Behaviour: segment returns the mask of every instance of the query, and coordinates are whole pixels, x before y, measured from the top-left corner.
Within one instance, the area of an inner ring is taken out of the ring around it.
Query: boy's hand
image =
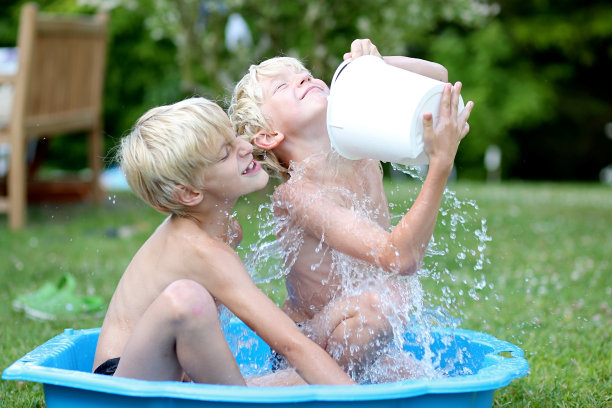
[[[364,55],[373,55],[382,58],[382,57],[377,48],[369,39],[355,39],[351,44],[351,51],[344,54],[343,59],[346,60],[350,58],[354,59]]]
[[[449,172],[451,170],[460,141],[466,136],[469,130],[469,125],[467,121],[474,105],[473,101],[469,101],[461,113],[462,114],[458,114],[458,105],[462,84],[458,82],[453,86],[446,84],[441,98],[438,122],[434,130],[432,113],[428,112],[423,115],[424,135],[424,148],[429,160],[430,167],[440,165],[446,167]]]
[[[229,240],[228,244],[235,249],[239,245],[243,238],[243,230],[238,220],[233,217],[232,216],[229,220],[228,232]]]

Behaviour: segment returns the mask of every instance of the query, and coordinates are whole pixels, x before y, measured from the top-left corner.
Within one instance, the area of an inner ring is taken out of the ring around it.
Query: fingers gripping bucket
[[[380,58],[367,55],[357,59],[344,61],[337,69],[332,80],[327,110],[327,127],[332,146],[342,156],[353,160],[367,158],[408,165],[420,165],[429,163],[424,151],[422,115],[426,112],[432,112],[435,127],[438,118],[440,101],[445,83],[405,70],[389,65]],[[459,113],[465,107],[461,96],[458,107]]]

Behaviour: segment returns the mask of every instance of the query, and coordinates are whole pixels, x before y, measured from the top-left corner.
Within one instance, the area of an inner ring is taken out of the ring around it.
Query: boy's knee
[[[379,293],[375,291],[366,291],[361,294],[359,299],[360,309],[360,315],[362,316],[365,325],[376,332],[386,331],[389,325],[388,321],[384,314]]]
[[[196,282],[191,280],[183,279],[171,283],[162,293],[167,309],[172,315],[172,318],[177,321],[182,321],[193,318],[212,318],[217,319],[217,311],[215,302],[212,296],[203,286]]]
[[[359,301],[360,310],[365,314],[369,316],[379,317],[383,316],[381,302],[379,293],[375,291],[367,291],[360,294]]]

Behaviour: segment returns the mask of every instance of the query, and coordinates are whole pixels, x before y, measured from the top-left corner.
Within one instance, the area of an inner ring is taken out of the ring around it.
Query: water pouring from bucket
[[[422,117],[425,112],[432,112],[435,127],[438,118],[440,101],[445,83],[440,81],[389,65],[380,58],[370,55],[366,55],[354,60],[346,60],[337,69],[332,79],[327,111],[327,127],[332,147],[343,157],[354,160],[367,158],[407,165],[423,165],[429,162],[424,150]],[[460,96],[458,114],[462,111],[465,105]]]

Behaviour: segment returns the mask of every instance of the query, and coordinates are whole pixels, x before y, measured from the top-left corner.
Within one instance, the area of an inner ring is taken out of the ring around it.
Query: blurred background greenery
[[[463,97],[477,102],[470,121],[472,131],[462,144],[457,159],[457,173],[460,178],[484,179],[487,175],[483,162],[486,149],[493,144],[502,151],[501,176],[505,179],[594,181],[603,177],[602,169],[612,165],[612,106],[610,81],[612,46],[612,3],[605,0],[537,0],[528,2],[517,0],[291,0],[39,0],[41,11],[90,12],[103,8],[109,10],[111,17],[110,41],[104,107],[106,150],[111,149],[141,114],[152,106],[170,103],[188,96],[201,95],[217,101],[225,108],[234,83],[242,76],[250,64],[279,54],[299,57],[319,77],[328,82],[353,38],[371,38],[383,54],[412,56],[439,62],[448,68],[451,81],[461,80],[464,84]],[[76,168],[82,165],[82,147],[76,139],[58,138],[51,147],[47,163]],[[19,11],[24,1],[1,1],[0,6],[0,46],[15,46]]]

